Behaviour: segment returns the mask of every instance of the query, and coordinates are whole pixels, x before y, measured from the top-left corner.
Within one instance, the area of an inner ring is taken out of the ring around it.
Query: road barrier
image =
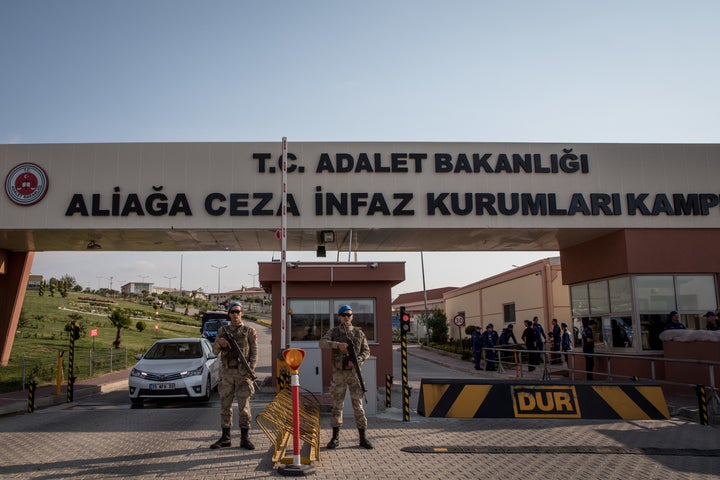
[[[287,446],[293,435],[293,407],[291,389],[281,389],[273,400],[254,419],[273,445],[274,449],[272,462],[292,463],[292,457],[286,457]],[[302,452],[308,454],[300,459],[303,464],[310,464],[310,462],[319,460],[320,424],[320,406],[319,402],[301,395],[299,404],[300,440],[307,448],[301,448]]]
[[[632,419],[668,419],[670,415],[661,387],[657,383],[645,382],[594,382],[556,383],[515,380],[433,379],[422,379],[417,411],[420,415],[429,417],[466,418],[507,418]]]

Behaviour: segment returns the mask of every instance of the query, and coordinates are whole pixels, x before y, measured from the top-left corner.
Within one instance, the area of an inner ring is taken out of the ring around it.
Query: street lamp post
[[[228,265],[220,266],[211,265],[211,267],[217,269],[218,271],[217,293],[219,297],[220,289],[220,270],[221,270],[228,267],[226,266]]]
[[[164,276],[164,278],[168,279],[169,283],[169,291],[171,288],[171,283],[172,279],[177,278],[177,276]]]

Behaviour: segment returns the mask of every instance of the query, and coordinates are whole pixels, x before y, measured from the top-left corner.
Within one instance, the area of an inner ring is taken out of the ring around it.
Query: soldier
[[[339,444],[339,431],[343,421],[342,413],[346,389],[350,391],[350,397],[359,434],[359,445],[367,449],[373,449],[372,445],[366,438],[367,419],[364,412],[362,401],[365,395],[354,368],[347,355],[348,349],[347,341],[349,337],[354,345],[359,366],[369,357],[370,351],[364,332],[359,328],[352,327],[353,314],[352,309],[349,305],[342,305],[338,311],[338,324],[324,335],[319,342],[319,347],[332,349],[331,357],[332,363],[332,382],[330,388],[330,392],[333,402],[331,415],[332,437],[326,448],[335,449]]]
[[[211,449],[230,447],[231,443],[230,433],[232,425],[232,408],[233,400],[237,398],[239,415],[238,422],[241,433],[240,447],[250,450],[254,450],[254,446],[248,437],[251,420],[250,397],[255,391],[252,378],[258,357],[257,348],[257,335],[255,330],[251,327],[244,325],[242,318],[243,308],[239,302],[233,301],[228,304],[228,312],[232,325],[223,327],[219,330],[213,348],[214,353],[221,356],[221,377],[218,389],[220,397],[220,420],[222,431],[221,438],[210,446]],[[229,334],[233,335],[251,370],[247,370],[241,361],[232,352],[228,338]]]

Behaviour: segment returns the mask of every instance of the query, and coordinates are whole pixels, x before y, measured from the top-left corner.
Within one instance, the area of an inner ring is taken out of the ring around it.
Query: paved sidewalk
[[[374,450],[359,449],[352,418],[346,418],[338,450],[325,450],[329,435],[329,417],[323,413],[320,461],[314,464],[316,478],[344,479],[502,479],[545,480],[549,478],[620,479],[716,479],[720,468],[720,436],[716,427],[706,427],[683,419],[635,421],[425,418],[415,414],[416,396],[409,422],[404,421],[394,393],[392,406],[369,418],[369,437],[375,446]],[[271,459],[272,445],[257,427],[250,431],[257,449],[251,452],[236,447],[212,451],[207,446],[218,437],[216,402],[204,408],[162,410],[162,416],[155,408],[131,409],[127,406],[102,405],[90,399],[44,408],[32,414],[8,415],[0,419],[0,479],[73,478],[94,480],[114,478],[193,480],[197,479],[276,478],[280,476]],[[480,378],[515,374],[475,371],[470,363],[413,346],[409,348],[410,360],[419,357]],[[90,380],[76,387],[76,394],[127,388],[127,370]],[[254,416],[274,397],[269,387],[252,399]]]

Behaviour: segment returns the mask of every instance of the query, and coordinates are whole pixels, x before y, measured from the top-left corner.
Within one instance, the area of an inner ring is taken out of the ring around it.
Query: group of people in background
[[[552,319],[552,330],[546,334],[536,315],[532,320],[524,320],[525,328],[520,336],[528,353],[529,371],[534,371],[541,362],[541,356],[545,349],[545,343],[549,340],[551,345],[550,364],[562,364],[564,355],[565,361],[569,364],[569,353],[573,348],[573,336],[566,322],[558,323],[557,319]],[[474,368],[480,371],[484,352],[485,360],[485,370],[494,371],[498,369],[499,362],[503,360],[502,354],[508,352],[498,352],[495,348],[519,343],[514,333],[514,324],[508,324],[498,336],[493,324],[488,324],[483,332],[481,326],[476,326],[471,336],[470,343],[472,351]],[[592,329],[584,333],[583,352],[589,352],[595,351],[592,345]]]
[[[593,380],[594,360],[593,356],[595,343],[595,333],[592,328],[597,324],[593,319],[582,319],[582,330],[570,331],[567,321],[559,323],[554,317],[551,321],[551,329],[546,336],[545,332],[536,315],[532,320],[524,320],[525,327],[520,337],[528,353],[529,371],[534,371],[541,362],[541,357],[545,348],[545,343],[549,340],[551,352],[549,358],[549,364],[562,364],[564,360],[570,366],[570,355],[575,343],[575,335],[579,333],[580,339],[585,360],[585,368],[588,380]],[[476,326],[471,338],[474,368],[480,371],[483,352],[485,353],[485,370],[493,371],[498,369],[498,362],[502,360],[502,352],[498,352],[495,348],[518,343],[513,330],[513,323],[503,329],[500,335],[494,331],[494,324],[488,324],[483,332],[481,326]],[[669,320],[664,326],[664,330],[679,329],[687,329],[676,310],[669,313]],[[717,319],[718,315],[713,311],[708,311],[704,316],[706,323],[705,330],[716,331],[720,330]]]

